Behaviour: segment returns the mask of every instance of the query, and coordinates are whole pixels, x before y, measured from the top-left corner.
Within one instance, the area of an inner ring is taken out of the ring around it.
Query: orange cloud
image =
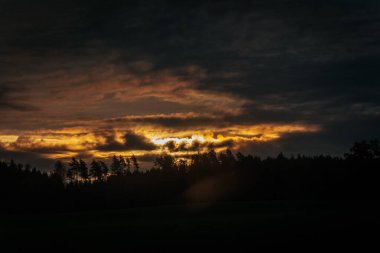
[[[151,155],[158,154],[164,151],[178,156],[191,154],[200,151],[205,151],[211,148],[221,151],[227,148],[238,149],[249,143],[256,142],[269,142],[281,138],[284,134],[300,132],[315,132],[320,130],[320,126],[300,124],[260,124],[256,125],[235,125],[223,128],[219,127],[212,129],[205,129],[175,130],[167,128],[161,128],[135,125],[134,128],[126,130],[121,127],[110,130],[100,130],[95,127],[92,129],[68,128],[55,130],[30,132],[28,135],[21,135],[17,137],[14,135],[4,135],[0,136],[0,140],[3,144],[4,148],[16,151],[28,151],[41,153],[43,156],[51,158],[68,158],[74,156],[86,154],[87,156],[103,158],[111,156],[115,154],[132,153],[138,156]],[[188,115],[176,115],[182,117],[193,116],[193,113]],[[139,116],[131,116],[126,119],[135,119]],[[147,118],[152,117],[147,114]]]

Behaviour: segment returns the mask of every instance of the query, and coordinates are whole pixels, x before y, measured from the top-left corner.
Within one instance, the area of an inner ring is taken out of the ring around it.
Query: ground
[[[308,251],[315,250],[373,249],[377,244],[380,219],[378,215],[377,202],[371,201],[343,201],[327,202],[305,201],[283,201],[267,202],[256,202],[207,203],[171,206],[163,206],[100,211],[52,214],[1,214],[1,246],[9,251],[18,252],[36,250],[48,250],[52,252],[137,252],[194,252],[229,250],[226,252],[248,252],[258,249],[279,249],[290,248]]]

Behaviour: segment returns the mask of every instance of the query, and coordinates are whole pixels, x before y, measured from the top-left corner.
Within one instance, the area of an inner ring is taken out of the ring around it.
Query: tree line
[[[107,180],[108,177],[113,176],[119,176],[135,174],[139,173],[140,165],[136,158],[133,154],[131,157],[118,155],[120,156],[113,155],[111,163],[109,167],[104,161],[100,160],[93,159],[89,166],[87,164],[84,160],[73,157],[70,162],[66,164],[60,160],[57,160],[54,165],[54,175],[59,177],[64,183],[68,182],[70,183],[77,182],[75,183],[84,182],[91,182],[95,181],[99,182]]]
[[[216,201],[259,200],[290,200],[321,199],[326,200],[349,199],[378,199],[380,191],[378,184],[380,176],[380,143],[376,140],[356,142],[342,158],[325,155],[311,156],[300,155],[287,157],[281,153],[276,157],[261,158],[257,156],[243,154],[239,152],[235,154],[229,150],[217,154],[213,149],[207,152],[195,154],[187,158],[177,158],[169,154],[158,155],[151,170],[141,171],[137,157],[113,156],[109,165],[103,161],[95,159],[88,164],[83,159],[73,158],[68,162],[56,161],[53,173],[42,172],[28,165],[18,164],[12,160],[0,162],[0,192],[4,198],[4,210],[22,211],[29,210],[51,210],[58,211],[94,208],[118,208],[147,205],[184,203],[202,201],[212,202]]]

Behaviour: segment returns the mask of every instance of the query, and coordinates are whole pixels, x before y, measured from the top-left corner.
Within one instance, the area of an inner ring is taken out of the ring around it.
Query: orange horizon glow
[[[56,130],[42,131],[42,130],[27,132],[23,135],[10,134],[8,135],[0,135],[0,140],[4,149],[14,151],[21,151],[40,152],[43,157],[54,159],[66,159],[85,154],[89,157],[101,159],[105,159],[115,155],[124,154],[133,154],[137,156],[152,155],[158,155],[163,152],[169,153],[179,157],[186,155],[193,154],[200,151],[205,151],[214,145],[215,151],[223,151],[227,149],[237,150],[242,147],[250,143],[269,142],[274,141],[280,138],[285,134],[300,132],[315,132],[320,130],[320,126],[300,124],[260,124],[256,125],[237,125],[225,128],[185,130],[174,130],[166,128],[160,128],[149,126],[142,126],[128,130],[145,137],[150,142],[157,147],[151,150],[128,150],[128,143],[123,143],[123,134],[125,134],[126,129],[113,129],[102,135],[98,133],[93,129],[83,128],[65,128]],[[125,144],[126,150],[110,150],[104,151],[97,149],[97,146],[107,144],[107,137],[111,134],[114,142],[121,145]],[[170,150],[167,146],[169,142],[173,145],[181,145],[184,150]],[[200,148],[196,150],[185,150],[195,144],[196,141]],[[234,146],[222,145],[228,142],[233,142]]]
[[[25,129],[15,129],[7,127],[0,130],[0,148],[10,152],[34,153],[43,158],[52,159],[66,159],[77,157],[107,159],[114,155],[124,155],[133,154],[138,157],[159,155],[164,152],[180,157],[213,149],[218,152],[228,149],[236,151],[251,144],[273,142],[288,134],[297,133],[317,132],[322,127],[301,122],[286,123],[250,123],[250,116],[246,111],[247,106],[258,106],[258,102],[231,93],[197,88],[200,78],[207,75],[207,71],[198,66],[189,66],[178,69],[165,69],[155,72],[144,72],[139,74],[121,71],[118,66],[111,64],[97,67],[89,72],[90,80],[84,74],[70,75],[55,72],[40,76],[15,77],[18,81],[38,82],[42,86],[30,94],[27,102],[40,110],[35,113],[19,112],[18,116],[10,114],[5,118],[9,124],[18,126],[18,117],[23,117]],[[125,138],[126,133],[133,133],[130,138],[136,142],[131,146]],[[186,73],[193,78],[182,79],[178,72]],[[66,84],[75,82],[83,83],[78,86],[67,86]],[[150,62],[139,62],[138,66],[148,66]],[[51,93],[44,93],[47,89]]]

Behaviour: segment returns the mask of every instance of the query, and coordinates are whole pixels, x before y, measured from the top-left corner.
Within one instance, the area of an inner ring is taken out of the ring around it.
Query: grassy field
[[[338,250],[355,248],[361,250],[365,248],[378,247],[377,243],[379,234],[380,219],[378,215],[378,209],[375,202],[277,202],[239,202],[214,204],[209,203],[175,206],[165,206],[103,211],[53,214],[32,214],[28,215],[14,214],[0,214],[1,228],[1,243],[2,247],[15,252],[28,251],[32,249],[44,249],[53,252],[71,251],[76,252],[82,251],[109,252],[135,252],[139,250],[154,252],[185,252],[217,250],[227,249],[232,252],[249,252],[255,249],[275,249],[292,248],[303,249],[307,251],[315,249],[334,249]]]

